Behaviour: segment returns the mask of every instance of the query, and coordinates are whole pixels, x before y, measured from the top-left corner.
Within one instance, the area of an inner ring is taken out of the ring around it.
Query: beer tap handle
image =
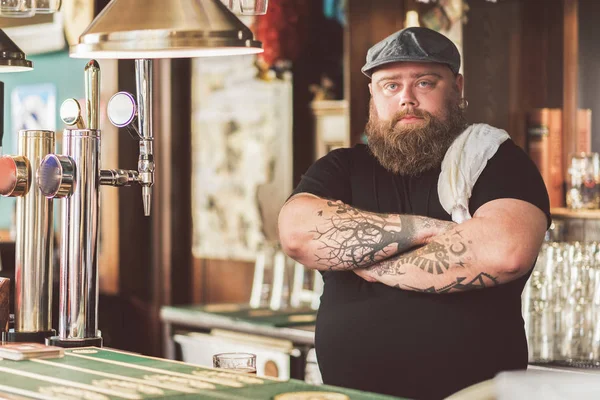
[[[7,155],[0,157],[0,196],[7,197],[18,197],[26,195],[29,191],[31,180],[31,167],[29,161],[25,156],[13,156]]]
[[[137,111],[137,107],[135,99],[133,95],[127,92],[118,92],[112,96],[108,103],[107,110],[107,114],[110,121],[114,126],[121,128],[125,128],[133,139],[138,140],[142,140],[142,137],[139,132],[138,128]]]
[[[139,182],[142,187],[142,198],[144,206],[144,212],[146,216],[150,216],[152,192],[152,186],[154,182],[154,175],[153,140],[152,117],[152,59],[135,59],[136,77],[136,88],[138,103],[138,125],[141,138],[139,146],[140,151],[138,161]]]
[[[132,94],[125,92],[119,92],[112,96],[108,103],[107,111],[108,117],[112,124],[118,127],[126,128],[130,135],[139,141],[138,171],[114,170],[101,171],[101,184],[116,186],[126,186],[136,179],[142,188],[142,197],[145,215],[149,217],[151,207],[152,187],[154,179],[153,137],[152,126],[152,59],[135,60],[136,74],[136,84],[137,102]]]
[[[78,129],[85,129],[85,125],[81,113],[81,108],[79,103],[76,99],[70,98],[63,102],[60,108],[60,117],[64,124],[70,127],[74,126]]]
[[[76,171],[77,167],[75,162],[70,156],[52,154],[48,154],[43,159],[37,171],[37,180],[38,186],[43,196],[50,199],[71,197],[75,188]]]

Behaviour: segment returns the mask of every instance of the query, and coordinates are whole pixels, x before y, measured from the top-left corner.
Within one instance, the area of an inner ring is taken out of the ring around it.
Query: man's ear
[[[459,90],[459,92],[461,95],[461,96],[463,95],[464,83],[464,76],[461,74],[457,74],[456,79],[455,77],[455,82]]]
[[[372,83],[370,83],[368,84],[370,95],[371,93],[371,97],[373,95],[372,90]]]

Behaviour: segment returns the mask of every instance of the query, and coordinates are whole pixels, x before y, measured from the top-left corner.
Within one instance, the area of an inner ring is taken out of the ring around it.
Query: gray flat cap
[[[361,71],[370,78],[376,68],[386,64],[411,61],[414,62],[430,62],[447,64],[454,74],[458,73],[461,61],[459,52],[453,42],[445,36],[431,29],[419,27],[410,27],[397,32],[389,36],[373,46],[368,51],[365,64]]]

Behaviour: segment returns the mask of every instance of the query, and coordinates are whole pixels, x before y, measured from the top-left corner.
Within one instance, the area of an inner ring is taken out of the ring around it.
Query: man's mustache
[[[394,127],[398,122],[404,118],[409,117],[423,118],[427,123],[432,118],[432,114],[426,111],[418,109],[406,109],[396,113],[391,120],[391,126]]]

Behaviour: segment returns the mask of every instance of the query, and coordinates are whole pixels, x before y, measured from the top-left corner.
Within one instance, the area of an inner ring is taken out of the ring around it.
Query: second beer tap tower
[[[46,130],[20,130],[18,136],[18,154],[2,156],[0,151],[0,196],[16,198],[15,274],[14,285],[14,328],[2,333],[2,340],[9,342],[44,342],[46,338],[56,334],[52,327],[52,270],[53,248],[53,218],[52,201],[46,198],[40,193],[35,177],[41,160],[48,154],[53,152],[55,147],[55,132]],[[0,81],[0,149],[1,149],[3,133],[4,84]]]
[[[46,339],[47,344],[65,347],[102,346],[102,338],[98,326],[98,234],[101,185],[124,186],[137,182],[141,184],[145,215],[150,214],[154,170],[152,125],[151,120],[152,68],[151,60],[136,60],[136,85],[138,100],[137,129],[130,127],[137,132],[140,143],[140,152],[137,171],[120,169],[102,170],[100,164],[100,154],[101,132],[99,128],[100,102],[100,68],[96,60],[90,60],[85,67],[85,103],[87,128],[81,128],[81,118],[76,100],[70,99],[61,108],[61,116],[65,123],[76,128],[64,130],[63,155],[49,154],[41,162],[38,175],[38,184],[43,195],[50,199],[62,199],[61,210],[61,232],[59,298],[59,318],[58,335]]]

